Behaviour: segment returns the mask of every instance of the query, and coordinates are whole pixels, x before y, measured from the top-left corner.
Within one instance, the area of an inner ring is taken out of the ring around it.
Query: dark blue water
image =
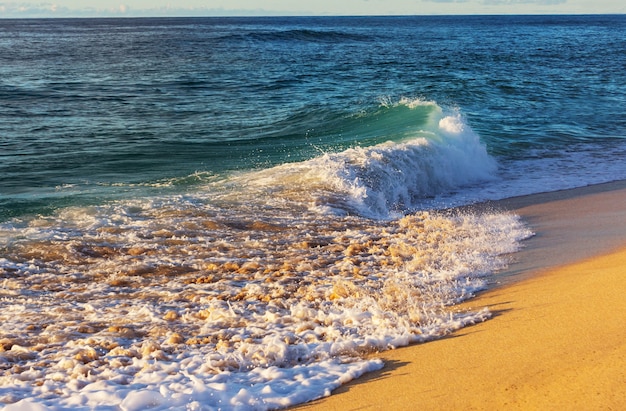
[[[501,166],[494,178],[506,181],[490,189],[506,196],[592,183],[626,177],[623,158],[626,132],[626,77],[626,18],[622,16],[494,16],[486,17],[223,18],[174,19],[5,20],[0,23],[0,220],[28,213],[38,213],[81,202],[94,203],[121,196],[145,195],[145,185],[179,178],[178,189],[192,191],[195,179],[185,178],[197,172],[221,175],[229,171],[271,167],[357,146],[371,146],[421,131],[423,119],[419,113],[384,113],[380,108],[398,105],[403,99],[433,101],[445,111],[458,112]],[[143,191],[129,185],[142,185]]]

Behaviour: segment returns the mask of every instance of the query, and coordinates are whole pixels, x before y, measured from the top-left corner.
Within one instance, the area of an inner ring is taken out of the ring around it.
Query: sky
[[[239,16],[262,15],[266,16],[281,15],[392,15],[473,14],[601,14],[626,13],[626,0],[620,0],[316,0],[312,1],[290,0],[63,0],[41,1],[0,1],[0,18],[52,17],[171,16]]]

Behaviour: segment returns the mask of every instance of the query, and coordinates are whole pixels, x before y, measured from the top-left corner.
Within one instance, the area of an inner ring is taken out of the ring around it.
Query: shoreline
[[[485,203],[481,207],[511,212],[518,215],[536,235],[522,242],[523,248],[510,257],[514,258],[505,270],[494,275],[497,285],[504,285],[536,276],[539,272],[609,253],[626,246],[626,179],[583,187],[516,197]]]
[[[510,257],[515,258],[504,272],[495,274],[490,288],[456,307],[459,311],[489,308],[493,316],[487,321],[461,329],[444,338],[376,354],[386,363],[382,370],[367,374],[336,389],[331,396],[290,408],[296,410],[470,409],[617,409],[626,406],[626,329],[622,324],[626,314],[626,276],[623,271],[626,264],[626,181],[619,181],[567,190],[529,195],[479,204],[468,208],[475,211],[486,210],[509,211],[518,214],[536,234],[523,242],[524,248]]]

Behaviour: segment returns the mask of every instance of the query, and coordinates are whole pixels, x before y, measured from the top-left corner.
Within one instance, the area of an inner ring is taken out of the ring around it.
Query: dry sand
[[[460,330],[446,338],[378,354],[387,364],[382,370],[365,376],[337,389],[330,397],[300,406],[296,410],[500,410],[504,409],[543,410],[626,410],[626,181],[584,188],[516,198],[491,204],[487,206],[512,210],[523,217],[537,234],[525,243],[525,249],[514,256],[519,260],[497,278],[500,284],[465,304],[463,308],[489,307],[494,316],[489,321]]]

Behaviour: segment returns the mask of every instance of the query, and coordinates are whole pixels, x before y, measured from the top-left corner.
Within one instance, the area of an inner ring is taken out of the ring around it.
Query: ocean
[[[533,193],[565,189],[626,178],[626,15],[572,16],[292,17],[0,20],[0,410],[263,410],[283,408],[327,395],[335,388],[382,365],[375,352],[435,339],[467,325],[490,319],[490,311],[462,312],[454,306],[488,286],[533,233],[518,216],[498,210],[471,213],[454,207]]]

